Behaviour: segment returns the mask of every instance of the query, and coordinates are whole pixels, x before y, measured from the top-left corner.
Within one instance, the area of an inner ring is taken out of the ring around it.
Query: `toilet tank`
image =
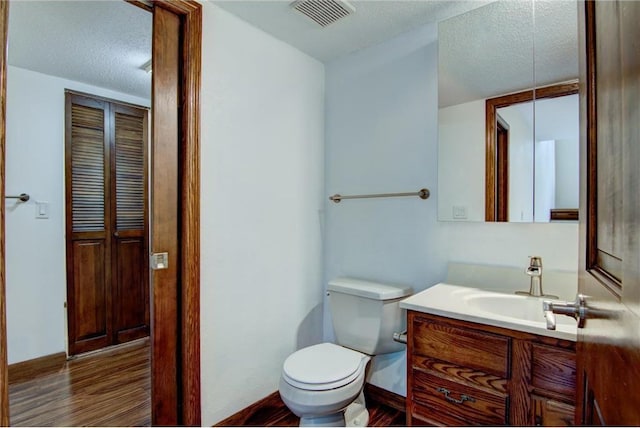
[[[404,331],[406,327],[406,315],[404,310],[400,308],[398,302],[414,292],[411,287],[379,283],[351,278],[337,278],[328,283],[328,298],[337,344],[371,355],[385,354],[405,350],[405,345],[393,341],[393,333]]]

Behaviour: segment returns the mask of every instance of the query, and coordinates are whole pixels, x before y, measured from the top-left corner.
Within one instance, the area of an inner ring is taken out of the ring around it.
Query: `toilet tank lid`
[[[405,297],[411,295],[413,291],[412,287],[398,285],[386,284],[370,281],[352,278],[342,277],[330,281],[328,285],[328,290],[376,300],[387,300]]]

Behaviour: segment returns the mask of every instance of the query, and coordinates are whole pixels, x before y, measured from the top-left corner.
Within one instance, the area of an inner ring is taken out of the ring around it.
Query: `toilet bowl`
[[[392,336],[393,332],[402,331],[406,325],[404,311],[399,308],[398,302],[412,293],[412,288],[347,278],[339,278],[330,282],[328,288],[329,303],[338,344],[323,343],[297,350],[284,361],[279,388],[282,400],[293,413],[300,417],[300,426],[366,426],[369,418],[363,392],[366,375],[366,367],[372,356],[404,350],[404,345],[394,342]]]
[[[362,401],[361,412],[352,416],[350,421],[345,421],[343,411],[361,395],[364,384],[366,366],[370,359],[367,355],[330,343],[323,343],[302,349],[288,357],[284,364],[280,384],[280,394],[283,401],[292,412],[301,418],[300,426],[366,426],[368,415]]]

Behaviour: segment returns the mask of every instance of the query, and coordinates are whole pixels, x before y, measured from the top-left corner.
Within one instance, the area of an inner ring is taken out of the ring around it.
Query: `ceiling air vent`
[[[355,8],[344,0],[298,0],[290,4],[291,7],[304,15],[323,27],[325,27],[355,12]]]

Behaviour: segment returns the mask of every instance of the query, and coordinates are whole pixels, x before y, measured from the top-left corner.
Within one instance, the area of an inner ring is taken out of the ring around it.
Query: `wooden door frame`
[[[485,156],[485,222],[501,221],[497,218],[496,196],[497,162],[496,122],[497,118],[497,109],[515,104],[533,101],[539,99],[560,97],[570,95],[577,94],[579,88],[577,80],[571,82],[561,83],[537,88],[500,96],[493,98],[486,99],[485,104],[485,145],[486,149]]]
[[[509,125],[500,115],[496,113],[496,179],[496,193],[495,198],[497,207],[496,212],[496,221],[509,222],[509,143],[510,129]]]
[[[148,10],[158,6],[177,15],[181,22],[179,37],[181,41],[182,57],[180,117],[180,128],[179,143],[180,147],[179,166],[180,174],[178,186],[181,191],[180,222],[180,232],[177,238],[180,246],[180,266],[178,286],[179,302],[153,302],[154,305],[171,304],[177,313],[178,329],[177,367],[171,368],[177,373],[178,395],[171,397],[152,397],[153,402],[175,409],[176,421],[153,421],[154,424],[177,425],[200,425],[201,416],[200,385],[200,230],[199,222],[200,208],[200,101],[202,17],[201,5],[194,0],[129,1]],[[6,92],[8,13],[9,1],[0,1],[0,42],[2,46],[0,61],[0,196],[3,202],[0,207],[0,425],[9,426],[9,411],[5,292],[5,211],[4,204],[5,182]],[[158,383],[168,379],[157,379]]]

